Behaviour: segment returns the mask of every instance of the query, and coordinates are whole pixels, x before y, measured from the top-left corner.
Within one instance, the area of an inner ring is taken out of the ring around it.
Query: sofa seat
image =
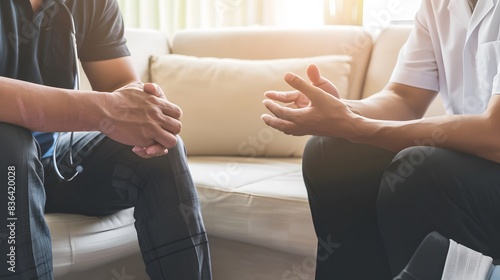
[[[302,180],[301,163],[300,159],[286,158],[213,157],[190,157],[189,161],[194,180],[197,187],[206,228],[210,236],[214,237],[243,242],[292,254],[304,256],[314,254],[311,248],[315,248],[316,241],[307,198],[307,193]]]
[[[71,214],[46,214],[45,217],[50,230],[53,250],[53,257],[54,273],[56,278],[69,273],[82,273],[100,266],[113,260],[121,259],[138,253],[138,246],[136,232],[134,226],[133,208],[129,208],[108,216],[102,217],[94,217]],[[111,275],[111,269],[108,269],[109,275]],[[71,277],[63,279],[73,279]]]

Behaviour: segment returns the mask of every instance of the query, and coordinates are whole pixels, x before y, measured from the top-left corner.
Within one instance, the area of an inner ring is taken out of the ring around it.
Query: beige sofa
[[[334,80],[345,98],[356,99],[365,97],[378,90],[385,84],[397,57],[398,50],[407,38],[410,28],[393,26],[383,30],[375,40],[361,28],[333,26],[311,29],[285,29],[247,28],[181,31],[171,38],[162,32],[146,30],[128,30],[126,34],[134,63],[144,80],[156,82],[162,86],[169,99],[181,106],[184,111],[182,136],[188,151],[190,167],[198,190],[206,227],[211,243],[214,280],[275,279],[313,279],[316,242],[305,189],[301,174],[301,156],[306,137],[290,137],[267,128],[259,118],[265,110],[261,103],[264,91],[270,89],[288,89],[282,78],[286,71],[303,72],[308,63],[318,63],[326,76]],[[46,215],[52,233],[55,271],[58,279],[146,279],[139,253],[133,223],[132,208],[108,217],[85,217],[76,215],[54,214]],[[442,109],[437,101],[429,114],[440,114]]]

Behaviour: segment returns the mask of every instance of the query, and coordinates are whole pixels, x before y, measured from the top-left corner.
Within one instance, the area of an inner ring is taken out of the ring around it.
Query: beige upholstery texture
[[[352,56],[351,71],[349,82],[349,91],[346,98],[355,99],[360,99],[365,75],[369,61],[373,43],[370,34],[358,27],[350,26],[322,26],[324,27],[309,28],[287,29],[255,27],[249,28],[236,28],[201,30],[189,30],[175,33],[172,43],[172,53],[203,57],[220,57],[247,59],[268,59],[302,57],[308,57],[326,55],[345,55]]]
[[[390,77],[393,69],[396,63],[398,53],[400,48],[407,39],[410,32],[410,29],[405,26],[396,26],[386,29],[381,32],[375,40],[376,42],[373,48],[370,65],[368,67],[366,75],[364,88],[361,96],[365,98],[383,89]]]

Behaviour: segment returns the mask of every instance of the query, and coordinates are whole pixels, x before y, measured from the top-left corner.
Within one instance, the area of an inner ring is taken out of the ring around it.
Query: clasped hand
[[[181,130],[182,126],[180,120],[182,113],[181,109],[176,105],[168,101],[160,87],[154,84],[149,83],[147,84],[137,83],[125,86],[108,95],[107,101],[104,105],[106,118],[102,119],[99,125],[102,132],[112,139],[126,145],[134,146],[132,151],[141,157],[146,158],[150,158],[167,154],[169,149],[173,147],[177,144],[177,135]]]
[[[327,136],[348,138],[353,132],[352,119],[358,117],[345,102],[340,99],[338,90],[332,83],[321,75],[316,65],[310,65],[306,71],[311,83],[292,73],[287,73],[284,78],[286,82],[297,90],[284,92],[270,91],[265,93],[266,99],[262,102],[273,115],[267,114],[262,115],[263,121],[268,125],[286,134],[295,136],[310,135]],[[283,105],[276,102],[284,103]]]

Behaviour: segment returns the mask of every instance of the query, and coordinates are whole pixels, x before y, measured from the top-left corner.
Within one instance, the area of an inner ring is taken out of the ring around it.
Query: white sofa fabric
[[[198,191],[205,223],[211,244],[214,280],[254,279],[313,279],[316,242],[304,184],[302,180],[300,155],[307,137],[297,138],[281,135],[265,127],[258,117],[264,109],[261,103],[263,95],[262,80],[271,81],[271,85],[283,85],[282,77],[287,68],[297,71],[309,62],[349,64],[343,73],[334,67],[326,72],[345,76],[345,84],[341,86],[346,98],[359,99],[381,89],[389,77],[397,56],[397,52],[409,33],[410,27],[388,27],[375,40],[360,27],[331,26],[306,29],[244,28],[181,31],[171,38],[159,31],[143,30],[127,30],[126,35],[134,64],[145,81],[154,81],[165,87],[167,96],[184,108],[184,130],[181,134],[186,144],[191,171]],[[127,209],[107,217],[87,217],[75,215],[46,214],[53,240],[54,266],[57,279],[118,279],[123,274],[139,279],[148,279],[143,270],[133,224],[132,209]],[[220,81],[231,77],[231,73],[245,76],[234,77],[233,82],[221,87]],[[437,102],[429,115],[440,114],[442,110]],[[210,75],[204,75],[204,68],[216,69]],[[261,75],[264,68],[273,77]],[[343,59],[327,62],[333,56]],[[89,88],[89,83],[84,81],[83,88]],[[242,153],[242,147],[247,148],[248,154]],[[254,67],[251,72],[247,67]]]

